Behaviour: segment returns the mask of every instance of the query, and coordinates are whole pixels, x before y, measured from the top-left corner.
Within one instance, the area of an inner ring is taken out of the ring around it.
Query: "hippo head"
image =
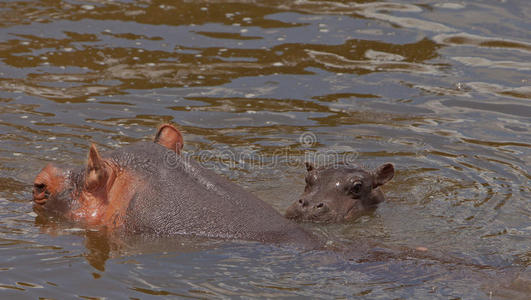
[[[37,213],[49,216],[62,217],[74,221],[82,221],[98,225],[103,222],[109,221],[111,217],[116,224],[116,218],[125,212],[128,204],[139,185],[139,179],[131,172],[118,164],[113,158],[101,156],[95,145],[91,144],[89,151],[87,163],[83,168],[71,169],[61,168],[52,164],[45,166],[35,178],[33,186],[33,195],[34,209]],[[154,140],[154,147],[163,146],[179,153],[183,145],[182,135],[175,127],[169,124],[163,124],[158,130]]]
[[[394,174],[394,166],[389,163],[384,164],[372,171],[367,171],[357,166],[349,165],[338,165],[331,167],[314,168],[311,164],[307,163],[306,187],[300,198],[287,209],[285,216],[290,219],[301,221],[307,221],[323,223],[335,223],[353,220],[362,214],[375,208],[379,202],[384,201],[384,196],[379,187],[393,178]]]

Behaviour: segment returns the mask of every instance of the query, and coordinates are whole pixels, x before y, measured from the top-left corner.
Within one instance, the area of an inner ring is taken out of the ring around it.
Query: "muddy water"
[[[97,298],[223,298],[228,297],[265,298],[299,296],[350,298],[357,295],[367,298],[525,298],[531,291],[530,246],[531,74],[530,4],[526,1],[418,1],[412,4],[396,2],[296,1],[11,1],[0,4],[0,297]],[[186,238],[151,240],[136,237],[126,240],[111,240],[98,233],[37,219],[30,206],[32,177],[47,163],[82,164],[91,140],[103,149],[114,149],[136,141],[149,139],[158,124],[169,121],[178,122],[185,135],[186,151],[220,173],[252,191],[282,212],[303,191],[304,160],[313,160],[318,164],[346,160],[371,167],[389,161],[397,166],[396,178],[385,189],[389,199],[373,214],[348,225],[305,225],[327,239],[351,245],[356,254],[309,252],[251,243],[207,241]],[[410,249],[428,247],[428,255],[406,255],[394,249]]]

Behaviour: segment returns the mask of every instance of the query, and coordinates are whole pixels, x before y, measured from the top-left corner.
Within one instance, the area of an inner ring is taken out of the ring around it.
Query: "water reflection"
[[[259,49],[189,48],[195,53],[184,53],[160,51],[149,51],[133,48],[113,48],[74,50],[70,47],[66,53],[60,44],[67,45],[71,43],[70,39],[55,43],[40,43],[41,48],[59,47],[58,51],[45,52],[38,55],[14,55],[10,50],[16,46],[6,45],[4,63],[13,67],[34,68],[44,64],[53,73],[28,73],[24,79],[5,79],[0,81],[0,86],[7,91],[27,94],[61,102],[83,102],[93,97],[114,94],[119,94],[128,89],[151,89],[172,87],[213,86],[225,84],[241,77],[273,75],[277,73],[290,74],[313,74],[307,68],[318,68],[332,72],[363,74],[374,72],[407,72],[437,75],[441,66],[421,63],[437,57],[436,51],[439,47],[427,38],[415,43],[402,45],[390,44],[366,40],[348,40],[344,44],[327,46],[307,44],[302,47],[296,44],[282,44],[266,50]],[[83,73],[63,73],[59,70],[66,65],[83,65]],[[17,51],[23,53],[31,53],[36,51],[30,45]],[[18,42],[10,42],[19,46]]]

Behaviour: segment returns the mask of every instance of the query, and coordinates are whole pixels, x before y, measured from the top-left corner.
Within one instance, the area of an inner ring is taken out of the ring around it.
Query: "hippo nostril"
[[[306,200],[300,199],[298,201],[301,206],[304,207],[308,205],[308,202]]]
[[[49,194],[46,189],[46,184],[42,183],[35,183],[33,189],[33,199],[37,204],[41,204],[41,205],[45,203]]]
[[[42,193],[46,187],[47,186],[43,183],[35,183],[34,186],[34,191],[36,191],[38,193]]]
[[[316,205],[316,208],[320,208],[324,207],[324,204],[322,203],[320,203]]]

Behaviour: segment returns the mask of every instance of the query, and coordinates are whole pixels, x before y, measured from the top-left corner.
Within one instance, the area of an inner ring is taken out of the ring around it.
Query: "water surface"
[[[468,1],[448,2],[421,0],[416,2],[334,1],[9,1],[0,2],[0,292],[1,298],[181,298],[270,298],[277,297],[352,298],[526,298],[530,287],[531,231],[531,149],[531,45],[528,1]],[[301,251],[256,243],[208,241],[187,238],[110,240],[99,233],[37,219],[31,208],[31,184],[36,173],[47,163],[83,164],[91,141],[104,150],[151,138],[158,123],[177,122],[185,135],[185,150],[219,173],[240,184],[282,212],[303,191],[304,160],[313,159],[320,163],[342,158],[371,168],[388,161],[395,164],[398,174],[385,188],[388,199],[375,213],[348,225],[304,225],[327,239],[351,245],[356,255]],[[412,249],[425,246],[433,256],[395,255],[395,249]]]

